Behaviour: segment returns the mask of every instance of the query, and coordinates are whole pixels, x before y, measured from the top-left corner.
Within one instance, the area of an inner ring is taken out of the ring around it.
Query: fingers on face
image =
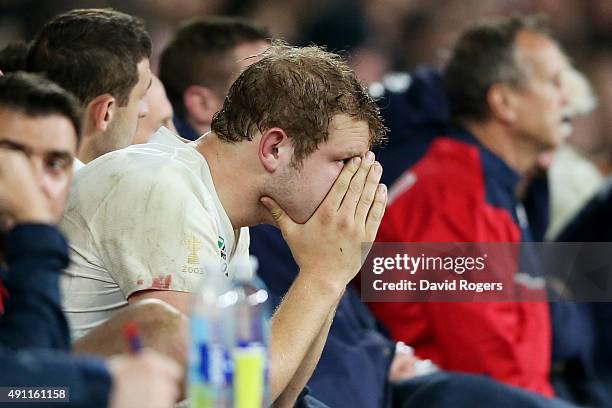
[[[349,214],[355,214],[355,210],[364,190],[365,183],[369,172],[374,162],[374,154],[371,152],[367,152],[363,159],[361,160],[361,164],[356,172],[353,176],[350,182],[341,205],[343,211],[345,211]]]
[[[362,158],[356,157],[346,164],[337,179],[323,205],[331,212],[340,211],[355,218],[356,225],[365,225],[367,240],[373,240],[385,210],[387,198],[387,191],[386,186],[379,184],[382,173],[382,166],[376,161],[373,153],[369,152]]]
[[[366,222],[366,236],[369,242],[374,240],[385,211],[387,200],[387,187],[383,184],[379,184],[372,204],[369,211]]]
[[[328,195],[322,204],[322,205],[326,206],[332,211],[338,211],[349,187],[352,179],[356,172],[360,169],[360,165],[362,160],[360,157],[353,157],[350,161],[345,164],[340,174],[334,183]]]
[[[382,173],[382,166],[377,162],[375,162],[370,168],[361,194],[358,200],[355,212],[355,220],[360,225],[365,225],[368,213],[373,203]]]

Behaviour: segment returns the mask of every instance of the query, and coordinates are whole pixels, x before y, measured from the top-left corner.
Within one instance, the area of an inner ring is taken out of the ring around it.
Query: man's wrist
[[[343,273],[331,269],[307,267],[305,268],[300,268],[297,280],[303,279],[307,281],[307,285],[313,289],[316,293],[321,295],[328,294],[334,296],[342,295],[348,283],[343,278],[342,280]]]

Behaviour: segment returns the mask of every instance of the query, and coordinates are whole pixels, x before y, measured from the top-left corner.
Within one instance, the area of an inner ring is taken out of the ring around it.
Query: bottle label
[[[218,387],[223,387],[231,385],[232,381],[233,365],[230,355],[226,348],[218,344],[200,344],[200,372],[201,380],[206,383],[209,383]]]
[[[197,358],[191,363],[196,365],[192,371],[193,376],[190,382],[190,398],[192,402],[192,407],[199,408],[204,408],[229,407],[231,400],[233,363],[226,348],[218,344],[214,344],[200,343],[197,348]]]
[[[261,408],[264,404],[266,396],[266,350],[261,344],[254,344],[246,346],[238,347],[234,350],[234,408]]]

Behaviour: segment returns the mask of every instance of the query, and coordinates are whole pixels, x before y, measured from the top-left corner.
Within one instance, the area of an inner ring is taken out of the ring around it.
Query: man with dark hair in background
[[[269,46],[270,33],[265,29],[240,18],[216,17],[217,18],[198,19],[187,21],[180,27],[162,53],[160,59],[160,78],[164,85],[175,112],[174,123],[179,134],[185,139],[194,140],[210,130],[213,115],[221,108],[227,91],[242,69],[258,60],[255,58]]]
[[[26,71],[41,73],[77,96],[83,109],[83,139],[76,157],[85,164],[104,154],[130,145],[136,132],[139,118],[145,116],[148,108],[143,99],[152,79],[149,64],[151,49],[151,40],[140,19],[111,9],[83,9],[69,11],[50,20],[34,38],[27,56]]]
[[[138,405],[161,408],[170,406],[177,396],[181,369],[172,361],[149,350],[138,356],[118,356],[107,361],[86,357],[76,357],[68,354],[71,348],[68,326],[61,309],[58,280],[62,271],[68,264],[68,250],[66,241],[54,225],[61,217],[72,178],[72,163],[80,138],[80,113],[77,100],[52,82],[31,74],[18,73],[0,77],[0,211],[4,244],[1,250],[3,264],[0,270],[0,304],[2,308],[0,319],[0,384],[4,387],[63,387],[70,406],[128,408]]]
[[[377,238],[380,242],[511,242],[532,241],[523,211],[517,200],[516,189],[521,176],[534,166],[539,154],[558,145],[561,141],[564,111],[567,99],[561,84],[561,76],[568,66],[567,58],[539,23],[529,18],[512,18],[478,25],[465,31],[455,46],[443,73],[451,114],[459,126],[426,135],[431,140],[423,158],[398,180],[390,194],[390,204]],[[549,306],[544,302],[469,302],[431,303],[371,303],[371,308],[390,330],[393,337],[412,345],[421,358],[429,358],[445,369],[486,374],[498,380],[549,396],[553,394],[549,378],[551,362],[551,329]]]

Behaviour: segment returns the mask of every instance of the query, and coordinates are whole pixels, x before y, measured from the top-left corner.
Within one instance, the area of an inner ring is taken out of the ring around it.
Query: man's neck
[[[88,163],[96,158],[97,158],[95,149],[93,145],[95,135],[88,135],[84,133],[81,139],[81,142],[77,152],[76,157],[79,160],[84,164]]]
[[[253,179],[249,177],[250,170],[245,167],[245,163],[237,157],[237,152],[228,152],[235,146],[222,143],[214,132],[211,132],[197,142],[197,149],[204,157],[208,164],[217,195],[234,229],[257,224],[256,216],[252,210],[258,199],[258,195],[253,187]]]
[[[533,144],[514,134],[508,128],[503,125],[493,121],[483,122],[471,122],[464,122],[464,126],[487,148],[503,160],[508,165],[520,174],[523,175],[534,166],[537,160],[538,153],[534,148]]]

